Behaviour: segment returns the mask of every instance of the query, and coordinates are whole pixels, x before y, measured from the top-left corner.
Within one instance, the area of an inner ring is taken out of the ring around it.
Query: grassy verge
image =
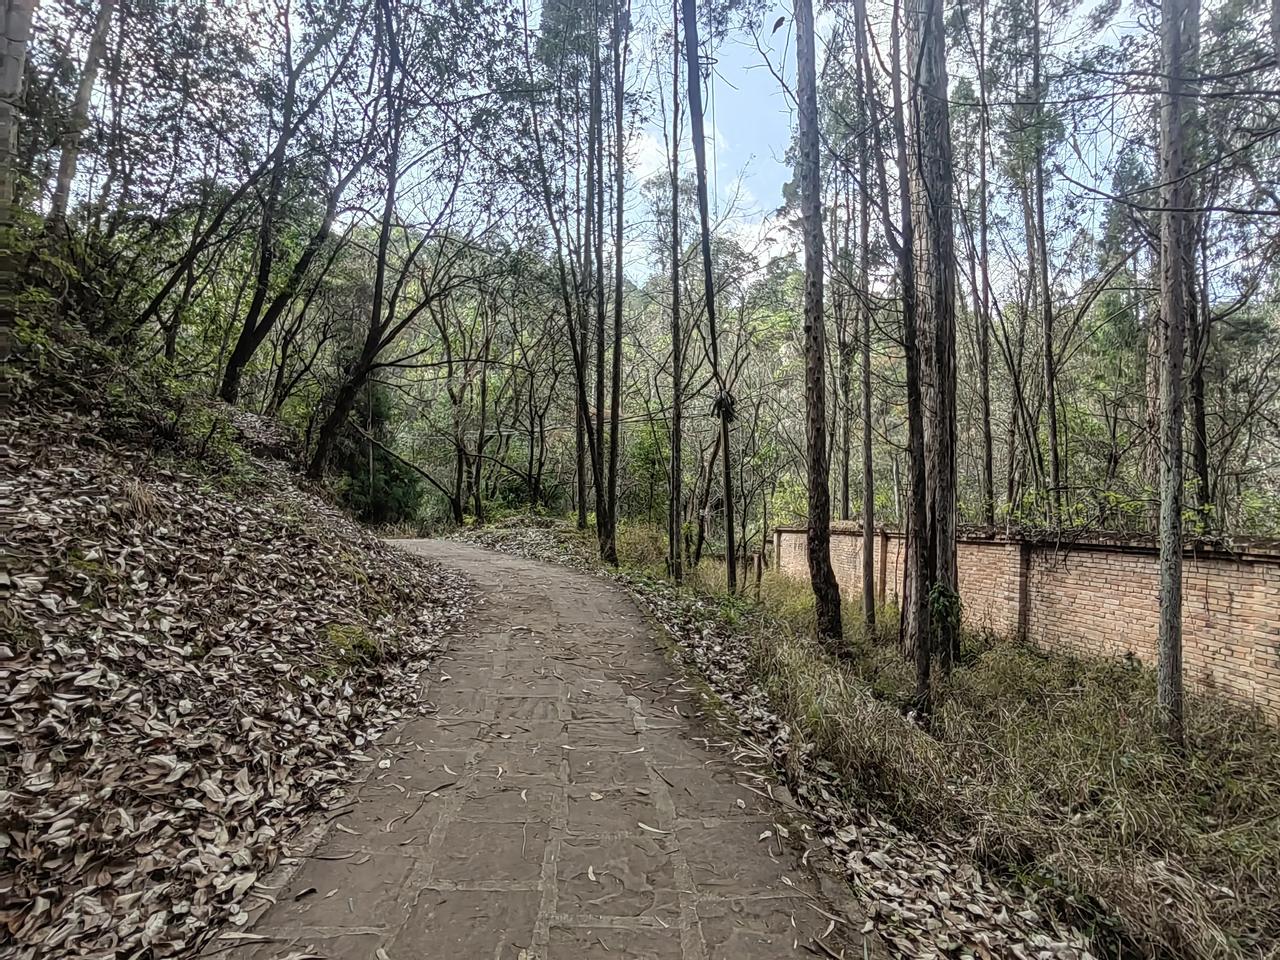
[[[753,680],[766,692],[772,710],[837,773],[848,800],[924,838],[957,843],[990,874],[1025,891],[1037,907],[1088,932],[1102,957],[1280,957],[1280,732],[1258,715],[1211,695],[1190,697],[1187,750],[1180,756],[1165,748],[1156,730],[1153,673],[1135,662],[1055,656],[1005,637],[966,634],[961,665],[937,687],[934,726],[927,734],[902,716],[913,678],[896,649],[896,613],[886,609],[872,628],[852,605],[846,605],[844,657],[834,658],[813,641],[813,598],[806,585],[767,575],[757,597],[726,597],[722,570],[705,563],[688,577],[685,593],[709,600],[720,622],[742,640]],[[618,539],[624,572],[660,578],[665,550],[660,531],[624,526]],[[589,542],[561,533],[578,551],[589,551]]]
[[[776,709],[840,771],[851,792],[893,820],[927,835],[963,835],[981,864],[1034,890],[1041,900],[1092,932],[1103,953],[1198,957],[1275,956],[1280,933],[1280,761],[1277,732],[1258,717],[1211,697],[1192,699],[1187,754],[1175,756],[1160,741],[1154,708],[1154,681],[1150,670],[1118,660],[1084,660],[1048,654],[1006,638],[967,636],[964,663],[938,689],[938,710],[929,735],[899,719],[911,678],[890,642],[864,628],[856,611],[847,610],[850,660],[838,662],[809,639],[812,608],[802,586],[774,582],[756,612],[742,620],[753,639],[753,667]]]

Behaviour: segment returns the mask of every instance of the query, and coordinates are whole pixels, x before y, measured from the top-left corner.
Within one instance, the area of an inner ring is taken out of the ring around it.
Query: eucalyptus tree
[[[115,0],[100,0],[72,106],[70,120],[62,141],[54,190],[48,216],[49,223],[56,228],[60,227],[65,216],[78,160],[83,131],[88,124],[89,103],[95,86],[99,65],[106,47],[107,35],[116,7]]]
[[[1195,65],[1193,52],[1199,45],[1199,0],[1163,0],[1161,7],[1160,185],[1160,289],[1161,319],[1164,329],[1161,381],[1162,452],[1160,530],[1160,614],[1157,643],[1158,661],[1157,695],[1166,734],[1179,747],[1183,743],[1182,636],[1183,374],[1189,281],[1193,275],[1195,252],[1191,245],[1191,192],[1187,155],[1188,114],[1190,107],[1188,73]]]
[[[28,46],[36,4],[34,0],[5,0],[2,40],[4,47],[0,51],[0,218],[0,229],[10,228],[15,189],[16,165],[18,151],[19,121],[18,105],[22,97]]]
[[[928,597],[934,635],[932,643],[945,668],[959,655],[959,603],[956,543],[956,436],[955,261],[952,213],[953,165],[949,109],[944,20],[942,0],[925,0],[922,9],[906,8],[911,91],[911,135],[908,151],[912,214],[916,221],[920,331],[928,344],[921,352],[921,377],[928,391],[924,455],[928,488]]]
[[[707,339],[716,391],[713,408],[718,416],[720,428],[717,446],[723,466],[722,475],[724,514],[726,581],[729,594],[736,591],[736,557],[732,460],[730,441],[730,425],[735,415],[733,398],[721,363],[713,272],[706,164],[706,154],[702,94],[701,57],[698,35],[697,7],[695,0],[682,0],[685,56],[687,67],[689,109],[691,120],[699,215],[704,297],[703,307],[707,320]]]
[[[814,20],[810,0],[795,0],[794,9],[797,45],[797,97],[799,118],[797,172],[800,185],[805,273],[804,317],[805,391],[808,496],[807,553],[819,638],[828,643],[837,643],[842,637],[840,594],[830,557],[830,524],[831,520],[825,402],[825,348],[826,320],[823,308],[823,220],[821,208],[820,141]]]
[[[372,255],[372,292],[365,332],[356,355],[347,364],[318,433],[308,468],[309,476],[320,478],[337,435],[354,407],[359,392],[374,372],[408,362],[413,355],[387,356],[394,344],[436,303],[472,278],[470,252],[501,211],[485,206],[486,185],[483,164],[448,135],[472,101],[447,106],[442,94],[462,82],[479,80],[467,74],[468,59],[487,37],[460,21],[454,10],[411,6],[398,0],[378,0],[379,36],[384,48],[379,59],[377,131],[380,206]],[[472,108],[465,120],[478,125],[483,116]]]
[[[22,94],[28,44],[35,4],[34,0],[5,0],[3,30],[0,34],[0,277],[4,278],[0,292],[0,321],[6,329],[12,328],[18,312],[18,285],[13,281],[18,269],[15,189],[18,172],[17,164],[19,124],[18,104]]]
[[[681,133],[680,88],[681,58],[679,0],[672,0],[671,15],[671,115],[669,140],[670,190],[670,311],[671,365],[670,471],[668,525],[668,566],[673,580],[679,584],[684,578],[683,522],[683,415],[684,387],[683,381],[684,347],[681,306],[680,157]]]

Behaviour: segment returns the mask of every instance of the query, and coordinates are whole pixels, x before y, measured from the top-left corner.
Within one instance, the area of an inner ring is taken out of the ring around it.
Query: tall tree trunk
[[[581,289],[578,298],[579,355],[582,359],[584,379],[587,375],[591,319],[595,292],[593,266],[595,227],[595,163],[597,126],[595,121],[597,89],[593,70],[588,78],[588,110],[585,197],[581,246],[583,264]],[[588,443],[587,434],[594,436],[594,423],[591,408],[581,401],[578,405],[579,422],[577,429],[578,451],[578,529],[585,530],[587,526],[588,492],[586,457]]]
[[[1187,66],[1199,30],[1197,0],[1161,0],[1161,22],[1163,90],[1160,105],[1161,202],[1160,247],[1160,296],[1164,338],[1161,377],[1161,432],[1162,438],[1159,585],[1160,611],[1157,644],[1157,694],[1164,730],[1171,741],[1179,746],[1183,743],[1182,606],[1183,357],[1186,322],[1188,279],[1193,269],[1194,252],[1188,242],[1191,236],[1190,187],[1186,156]]]
[[[1059,426],[1056,390],[1056,364],[1054,354],[1054,314],[1049,278],[1044,176],[1045,152],[1045,136],[1043,108],[1046,93],[1043,79],[1042,34],[1040,22],[1041,6],[1038,0],[1033,7],[1032,83],[1035,100],[1034,161],[1035,229],[1039,296],[1043,334],[1043,370],[1048,431],[1051,520],[1059,523],[1063,495],[1058,430]]]
[[[621,0],[613,0],[612,37],[612,53],[614,100],[614,154],[615,158],[613,315],[608,475],[607,485],[608,519],[601,547],[602,560],[616,566],[618,562],[616,535],[618,504],[617,498],[621,411],[623,291],[623,246],[625,183],[624,94],[625,54],[623,49],[624,17]]]
[[[713,476],[721,444],[722,434],[717,432],[713,440],[712,448],[704,469],[700,471],[698,496],[696,504],[696,532],[691,561],[692,568],[696,570],[700,564],[706,537],[707,521],[712,488]]]
[[[1204,370],[1210,343],[1210,331],[1211,315],[1208,306],[1208,290],[1205,282],[1195,304],[1188,310],[1191,363],[1191,369],[1187,378],[1188,400],[1190,411],[1192,450],[1192,470],[1195,481],[1195,507],[1202,525],[1212,528],[1218,526],[1218,520],[1214,517],[1211,485]],[[1205,261],[1203,270],[1209,265]]]
[[[839,213],[841,205],[840,188],[840,167],[834,167],[831,178],[830,250],[833,265],[831,298],[836,327],[837,349],[837,391],[832,420],[833,442],[839,443],[839,519],[846,521],[851,518],[851,469],[852,449],[851,422],[852,368],[855,346],[849,327],[850,319],[848,308],[849,293],[844,274],[847,247],[848,217],[845,218],[845,243],[841,239]]]
[[[605,468],[605,402],[606,372],[604,232],[605,210],[603,95],[602,67],[599,48],[599,4],[598,0],[593,3],[591,69],[592,98],[591,103],[591,122],[595,129],[593,187],[595,203],[593,218],[594,234],[591,239],[596,267],[593,289],[595,352],[595,405],[593,429],[596,449]],[[596,479],[595,499],[597,543],[603,553],[608,522],[607,473],[602,471]]]
[[[604,447],[604,388],[608,378],[605,369],[604,305],[604,83],[603,65],[600,61],[600,0],[596,0],[591,7],[591,119],[595,129],[595,211],[594,218],[595,236],[590,238],[595,248],[595,277],[593,306],[595,319],[595,449],[599,452],[601,471],[595,482],[595,532],[596,546],[603,555],[609,525],[608,470]]]
[[[348,372],[335,398],[334,405],[321,427],[307,473],[309,479],[318,480],[323,477],[332,448],[355,403],[359,391],[372,372],[382,345],[381,337],[386,322],[384,318],[388,261],[395,216],[400,169],[400,150],[402,143],[402,117],[398,114],[394,75],[396,70],[395,39],[391,13],[386,12],[386,28],[392,44],[392,54],[385,78],[385,97],[388,125],[386,167],[386,179],[376,252],[376,261],[367,332],[361,353]]]
[[[799,117],[797,174],[800,186],[805,266],[804,313],[806,428],[808,471],[807,549],[811,583],[814,593],[818,639],[833,645],[842,639],[840,595],[830,556],[830,501],[825,400],[825,319],[823,311],[823,225],[821,209],[820,148],[813,11],[810,0],[795,0],[794,11],[797,41],[797,94]]]
[[[700,71],[696,0],[682,0],[688,80],[688,88],[701,232],[704,290],[713,376],[719,390],[714,406],[720,422],[720,444],[723,468],[724,524],[726,543],[726,588],[731,595],[736,592],[736,558],[730,424],[734,416],[733,400],[720,364],[718,343],[710,237],[710,222],[705,151],[705,140]]]
[[[1204,372],[1211,343],[1211,327],[1212,317],[1209,284],[1210,255],[1207,241],[1211,215],[1208,211],[1186,216],[1187,239],[1186,268],[1184,280],[1187,291],[1187,305],[1190,369],[1186,378],[1191,428],[1191,461],[1194,480],[1194,505],[1202,527],[1216,527],[1212,503]],[[1186,153],[1183,164],[1190,169],[1198,169],[1203,160],[1205,149],[1198,119],[1198,83],[1192,82],[1191,95],[1184,102]],[[1183,77],[1198,77],[1200,70],[1199,8],[1201,0],[1189,0],[1187,17],[1197,27],[1187,42]],[[1203,192],[1193,177],[1187,185],[1188,207],[1201,205]],[[1196,271],[1197,253],[1202,266]]]
[[[945,36],[942,0],[925,0],[921,12],[909,11],[909,56],[912,63],[912,138],[910,148],[911,189],[916,226],[920,330],[930,338],[920,356],[932,391],[925,445],[929,530],[932,558],[929,609],[935,649],[945,670],[957,659],[959,642],[959,606],[956,549],[956,430],[955,265],[952,205],[953,171],[945,58]]]
[[[995,523],[994,467],[990,385],[990,336],[991,322],[990,273],[987,158],[989,150],[990,124],[986,82],[987,0],[979,0],[978,69],[979,112],[979,192],[978,203],[980,300],[976,305],[979,394],[983,446],[981,479],[982,521],[989,526]]]
[[[19,105],[22,99],[26,57],[36,2],[32,0],[4,0],[3,47],[0,51],[0,229],[10,227],[13,223],[19,120]],[[10,258],[6,251],[4,259]]]
[[[536,165],[544,209],[554,240],[555,263],[561,300],[572,357],[577,406],[584,416],[583,432],[594,486],[599,491],[603,469],[603,460],[587,418],[589,413],[588,379],[589,361],[586,346],[586,309],[579,295],[581,288],[576,280],[570,281],[571,272],[566,262],[565,243],[556,206],[542,138],[539,115],[536,104],[531,104],[530,129],[534,139]],[[524,14],[523,33],[524,56],[527,74],[533,84],[532,52],[526,6]],[[591,243],[591,231],[588,230],[584,248]],[[581,316],[581,323],[574,324],[574,316]]]
[[[115,0],[101,0],[73,105],[69,125],[63,137],[56,180],[48,218],[48,222],[56,227],[62,223],[68,207],[71,186],[74,178],[83,131],[87,125],[89,105],[115,7]]]
[[[1162,365],[1165,348],[1165,326],[1160,307],[1148,306],[1147,311],[1147,332],[1145,362],[1145,454],[1143,462],[1143,484],[1150,493],[1146,518],[1148,531],[1158,532],[1160,507],[1158,492],[1160,485],[1162,403],[1161,390]],[[1159,274],[1159,253],[1153,257],[1153,274]],[[1159,276],[1153,278],[1158,286]]]
[[[586,421],[587,411],[580,405],[575,403],[575,497],[577,512],[576,527],[580,530],[585,530],[587,526],[587,471],[585,433],[587,426]],[[585,337],[583,342],[585,354]]]
[[[907,448],[908,470],[906,521],[906,552],[902,640],[903,651],[914,660],[916,668],[915,709],[926,717],[932,708],[930,671],[932,650],[928,597],[932,586],[934,566],[932,540],[929,536],[924,438],[924,408],[920,372],[919,322],[915,268],[915,239],[912,218],[905,112],[901,86],[902,65],[901,36],[902,2],[895,0],[891,41],[893,109],[901,238],[898,247],[906,376],[908,436]],[[911,73],[913,91],[917,80],[917,67]]]
[[[860,127],[858,139],[859,222],[858,313],[860,320],[861,355],[862,497],[862,606],[865,625],[870,626],[876,622],[875,564],[875,488],[872,449],[871,347],[871,305],[869,285],[871,185],[869,157],[871,146],[868,128],[873,119],[868,106],[871,100],[869,85],[875,81],[865,69],[866,43],[865,4],[859,2],[855,27],[857,60],[855,74],[859,97],[859,115]]]
[[[682,498],[683,358],[680,275],[680,234],[679,209],[680,187],[679,163],[680,127],[679,91],[680,59],[679,0],[672,0],[673,52],[671,89],[673,107],[671,161],[671,294],[672,396],[669,519],[669,569],[673,580],[680,584],[683,579],[683,517]]]
[[[293,127],[297,85],[297,74],[287,62],[286,67],[287,82],[282,102],[280,139],[263,202],[258,235],[257,266],[251,300],[242,324],[241,332],[229,359],[219,394],[224,401],[234,404],[238,398],[241,374],[259,344],[255,338],[260,318],[268,296],[275,255],[276,216],[285,179],[287,133]]]
[[[13,328],[19,308],[19,284],[16,280],[22,268],[16,241],[16,191],[19,109],[22,98],[26,55],[36,0],[4,0],[3,33],[0,37],[0,277],[4,278],[0,285],[0,329],[9,330]]]

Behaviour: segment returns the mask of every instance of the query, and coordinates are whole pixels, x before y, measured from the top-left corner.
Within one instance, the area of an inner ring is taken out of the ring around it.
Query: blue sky
[[[742,174],[742,184],[764,211],[771,211],[780,204],[782,187],[792,173],[784,162],[784,154],[791,137],[792,111],[787,95],[748,35],[735,33],[717,49],[716,75],[709,85],[708,122],[718,132],[715,157],[721,195],[731,189],[734,178]],[[766,49],[776,71],[784,68],[782,47],[787,32],[785,26],[774,38],[775,50]]]
[[[788,97],[749,32],[737,28],[715,47],[716,74],[704,87],[705,113],[713,220],[723,218],[719,229],[736,234],[749,249],[771,236],[776,245],[781,239],[768,218],[782,202],[782,186],[792,175],[784,160],[794,120]],[[655,174],[665,173],[667,160],[662,120],[655,100],[652,120],[634,135],[629,148],[631,177],[636,184]],[[774,69],[792,76],[785,48],[789,41],[787,26],[774,35],[760,38]],[[651,89],[661,83],[664,96],[670,96],[670,46],[664,51],[658,72],[640,80]],[[681,149],[682,165],[692,171],[692,157],[689,126],[686,116]],[[781,7],[770,11],[764,22],[771,25],[783,11]]]

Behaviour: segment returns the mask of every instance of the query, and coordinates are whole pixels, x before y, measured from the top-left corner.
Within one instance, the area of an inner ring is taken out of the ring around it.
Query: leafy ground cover
[[[1280,734],[1262,718],[1209,695],[1192,698],[1186,755],[1171,754],[1157,737],[1151,672],[1133,663],[1052,656],[1004,637],[965,636],[963,663],[938,691],[938,710],[928,733],[903,716],[912,678],[896,652],[896,621],[888,610],[871,630],[848,608],[843,656],[834,656],[812,641],[812,599],[806,586],[766,576],[757,596],[726,598],[721,572],[705,564],[680,591],[661,579],[661,534],[634,528],[621,536],[622,580],[668,629],[682,657],[731,708],[742,732],[769,753],[796,795],[824,826],[825,838],[872,912],[877,929],[906,956],[941,955],[1271,958],[1280,952]],[[501,528],[470,532],[469,538],[496,548],[597,570],[590,544],[565,525],[511,521]]]
[[[18,382],[19,392],[2,426],[0,497],[5,506],[0,671],[0,938],[15,957],[186,955],[194,951],[221,923],[244,923],[247,903],[271,895],[259,885],[298,826],[318,809],[340,804],[369,743],[419,705],[418,677],[466,607],[471,589],[463,578],[386,546],[315,494],[298,487],[288,467],[263,455],[288,444],[271,423],[175,392],[157,380],[121,379],[106,356],[77,356],[77,371],[61,370],[62,390],[48,390],[39,371]]]

